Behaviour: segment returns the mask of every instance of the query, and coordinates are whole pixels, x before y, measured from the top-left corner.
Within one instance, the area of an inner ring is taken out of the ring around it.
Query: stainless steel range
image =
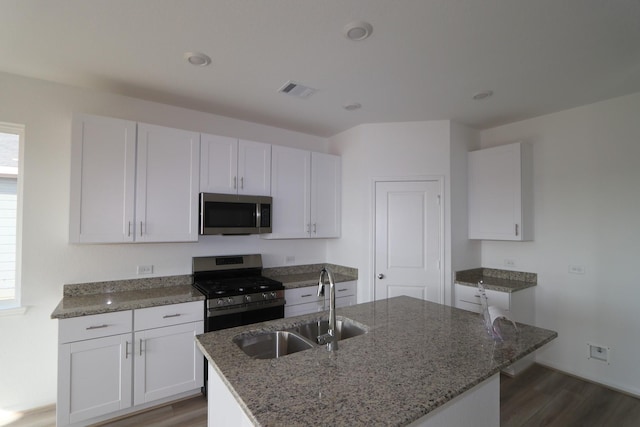
[[[284,286],[279,282],[262,276],[262,260],[259,254],[248,255],[193,257],[193,286],[206,296],[205,328],[206,332],[280,318],[284,318]]]

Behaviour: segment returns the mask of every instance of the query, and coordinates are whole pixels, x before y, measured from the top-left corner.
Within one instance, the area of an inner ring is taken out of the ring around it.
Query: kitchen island
[[[557,337],[557,332],[520,324],[518,332],[507,326],[503,327],[504,342],[496,342],[486,333],[481,316],[459,309],[404,296],[338,309],[338,317],[349,319],[366,328],[366,334],[340,341],[338,351],[329,352],[322,346],[274,359],[254,359],[245,354],[232,340],[236,335],[286,329],[316,319],[328,316],[326,312],[277,320],[204,334],[197,337],[198,344],[210,363],[210,379],[223,385],[228,396],[216,396],[216,386],[211,388],[209,398],[209,422],[224,419],[226,408],[233,412],[235,405],[242,413],[242,420],[258,425],[406,425],[423,420],[452,402],[474,394],[499,406],[499,376],[500,370]],[[490,381],[492,390],[477,391],[477,386],[482,387]],[[218,398],[227,400],[226,405],[214,405]]]

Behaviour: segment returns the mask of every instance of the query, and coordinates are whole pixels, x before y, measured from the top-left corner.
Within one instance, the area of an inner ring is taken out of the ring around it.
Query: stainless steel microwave
[[[241,235],[271,233],[272,229],[271,217],[272,207],[272,198],[268,196],[255,196],[207,193],[200,193],[200,220],[199,235]]]

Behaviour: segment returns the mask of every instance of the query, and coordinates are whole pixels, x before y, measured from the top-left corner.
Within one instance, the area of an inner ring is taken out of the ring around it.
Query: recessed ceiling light
[[[197,52],[186,52],[184,55],[184,59],[189,63],[195,66],[208,66],[211,62],[211,58],[203,53]]]
[[[344,109],[348,111],[354,111],[359,109],[363,106],[359,103],[351,103],[343,106]]]
[[[493,95],[493,91],[489,90],[486,90],[482,91],[475,93],[472,97],[473,100],[482,100],[492,96]]]
[[[343,29],[343,33],[345,37],[353,41],[358,41],[363,40],[367,38],[371,35],[373,29],[371,24],[367,22],[361,21],[357,21],[347,24]]]

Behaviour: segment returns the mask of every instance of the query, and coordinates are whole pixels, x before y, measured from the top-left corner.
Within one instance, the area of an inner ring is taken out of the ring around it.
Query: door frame
[[[439,204],[440,208],[440,230],[439,234],[440,242],[440,246],[439,250],[440,256],[440,262],[439,287],[438,292],[440,304],[445,304],[445,264],[445,226],[445,188],[444,175],[419,175],[415,176],[407,176],[371,177],[371,223],[370,244],[371,288],[372,301],[376,301],[376,241],[377,237],[376,232],[376,187],[379,182],[418,182],[435,181],[439,184],[440,198]]]

